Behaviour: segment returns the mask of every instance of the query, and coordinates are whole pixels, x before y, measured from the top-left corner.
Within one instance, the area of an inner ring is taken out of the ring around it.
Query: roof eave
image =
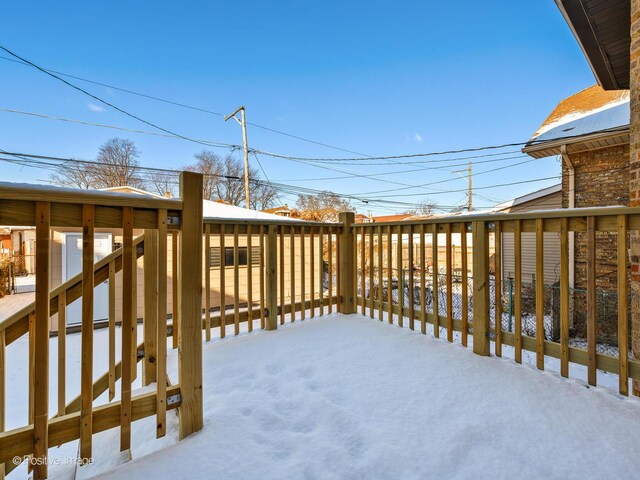
[[[630,130],[628,126],[614,132],[603,132],[588,134],[568,140],[567,139],[551,140],[547,142],[533,143],[528,143],[522,150],[522,152],[529,155],[534,158],[543,158],[554,155],[559,155],[562,146],[570,147],[570,153],[575,153],[581,151],[592,150],[602,148],[609,146],[615,146],[629,143]],[[594,146],[592,142],[605,140],[610,141],[611,145]]]
[[[603,50],[594,30],[593,26],[584,8],[582,0],[555,0],[556,4],[570,28],[579,45],[582,50],[599,85],[606,90],[628,89],[628,85],[620,85],[616,79],[611,65],[607,56]]]

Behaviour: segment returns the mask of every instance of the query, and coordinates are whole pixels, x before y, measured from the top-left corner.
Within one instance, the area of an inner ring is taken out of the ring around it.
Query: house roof
[[[605,91],[598,85],[594,85],[571,96],[561,101],[537,130],[522,151],[536,158],[560,154],[562,145],[566,145],[569,153],[587,150],[628,143],[629,139],[630,107],[628,90],[614,91]]]
[[[562,184],[557,184],[532,192],[531,192],[498,205],[497,204],[493,211],[500,211],[512,208],[525,203],[545,197],[551,195],[556,194],[562,191]]]
[[[412,214],[396,214],[398,215],[394,215],[380,216],[372,217],[372,221],[377,223],[378,222],[389,222],[400,221],[405,220],[413,216]]]
[[[287,211],[292,211],[292,209],[287,205],[284,205],[280,206],[269,208],[262,210],[262,212],[267,213],[275,214],[276,212]]]
[[[628,89],[630,76],[630,48],[631,0],[554,0],[571,29],[586,57],[598,82],[605,90]]]

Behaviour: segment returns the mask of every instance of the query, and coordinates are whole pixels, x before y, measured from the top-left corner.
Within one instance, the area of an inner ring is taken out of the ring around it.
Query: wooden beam
[[[58,366],[57,370],[58,400],[58,415],[63,415],[65,411],[66,401],[66,295],[64,291],[58,297],[58,336],[57,340],[58,346]]]
[[[560,366],[561,374],[564,378],[569,376],[569,281],[569,230],[568,221],[566,218],[561,220],[560,247]]]
[[[133,209],[129,207],[123,207],[123,245],[122,278],[122,324],[121,333],[122,337],[121,348],[121,363],[122,367],[121,382],[120,437],[120,450],[125,451],[130,448],[131,436],[131,397],[132,365],[132,330],[136,328],[133,316],[133,286],[134,264],[133,239]]]
[[[446,264],[446,288],[447,328],[447,339],[449,342],[453,342],[453,302],[452,279],[453,262],[452,261],[452,235],[451,224],[447,223],[445,226],[446,242],[445,252],[446,258],[445,260]]]
[[[421,333],[426,335],[426,262],[425,239],[426,231],[426,227],[424,224],[420,226],[420,240],[419,244],[420,252],[420,311]],[[380,296],[381,302],[382,300],[382,296]]]
[[[514,248],[515,278],[514,299],[515,321],[515,351],[514,355],[516,363],[522,363],[522,239],[521,232],[522,224],[520,220],[516,220],[514,236]]]
[[[173,231],[172,234],[172,329],[173,333],[172,338],[172,345],[173,349],[178,348],[179,317],[178,298],[178,255],[179,251],[178,232]],[[225,338],[223,332],[221,332],[221,338]],[[221,288],[221,293],[225,290]],[[224,247],[223,242],[220,246]]]
[[[589,385],[595,386],[597,373],[596,358],[596,318],[597,314],[596,295],[596,238],[595,217],[587,217],[587,251],[586,255],[587,265],[587,342],[588,364],[588,372],[587,376]]]
[[[167,377],[167,328],[165,328],[167,317],[167,259],[165,253],[167,250],[167,210],[158,210],[158,254],[156,258],[157,268],[157,291],[156,306],[158,322],[154,333],[157,335],[156,368],[157,393],[156,402],[156,434],[157,438],[163,437],[166,433],[166,411],[167,383],[161,380]],[[147,357],[146,346],[145,348],[145,360]],[[209,253],[207,249],[207,258]]]
[[[439,312],[439,290],[438,267],[438,225],[433,223],[432,244],[432,289],[433,315],[434,321],[433,328],[435,337],[439,339],[440,333],[439,327],[440,329],[439,321],[440,317]]]
[[[92,396],[93,380],[93,337],[94,315],[94,276],[93,271],[95,243],[94,238],[94,209],[92,205],[83,205],[82,265],[82,320],[81,343],[81,392],[82,402],[81,411],[80,456],[82,460],[92,458],[92,420],[93,400]]]
[[[220,324],[220,337],[221,339],[225,338],[226,332],[226,250],[225,241],[226,237],[224,229],[221,226],[221,231],[219,236],[220,252],[220,266],[219,281],[220,285],[219,300]]]
[[[42,479],[47,478],[48,472],[46,459],[48,454],[48,435],[49,421],[48,417],[49,395],[49,323],[50,313],[49,309],[50,271],[50,252],[51,248],[50,231],[50,206],[48,202],[38,201],[36,205],[35,223],[36,227],[36,285],[35,300],[36,304],[34,324],[34,382],[33,386],[34,404],[33,418],[34,422],[33,435],[33,454],[34,460],[33,467],[34,479]]]
[[[202,255],[198,252],[202,252],[203,206],[202,192],[203,184],[203,175],[191,172],[182,172],[180,176],[180,189],[183,202],[183,216],[181,228],[182,246],[180,253],[179,301],[180,318],[179,351],[178,359],[179,381],[182,397],[182,404],[179,410],[179,438],[182,439],[201,429],[203,425],[202,370],[202,335],[201,330],[202,308]]]
[[[628,290],[627,271],[628,265],[627,254],[628,250],[627,233],[627,217],[619,214],[618,219],[617,248],[617,276],[618,298],[618,340],[619,374],[619,393],[628,397],[628,299]]]
[[[503,282],[502,273],[502,256],[503,252],[502,247],[502,228],[501,223],[499,220],[495,225],[495,239],[494,243],[495,253],[495,275],[494,282],[495,299],[494,303],[495,319],[495,355],[501,358],[502,354],[502,286]],[[463,251],[463,258],[467,259],[466,247]]]
[[[409,291],[408,296],[410,316],[409,317],[409,326],[411,330],[415,330],[414,312],[415,314],[414,295],[414,277],[413,273],[414,257],[413,226],[409,226],[408,249],[408,285]],[[370,232],[374,231],[371,228]]]
[[[205,224],[204,227],[204,274],[205,314],[205,321],[206,325],[205,332],[207,342],[211,341],[211,327],[210,323],[211,309],[211,273],[210,250],[211,250],[210,243],[210,224]]]
[[[355,221],[355,214],[352,212],[341,212],[339,215],[339,220],[342,224],[342,228],[339,235],[338,246],[338,299],[341,313],[346,314],[356,313],[356,299],[355,301],[356,294],[353,290],[355,271],[355,263],[354,259],[355,253],[353,250],[354,239],[353,238],[354,232],[351,226]]]
[[[545,338],[544,325],[544,236],[543,219],[536,219],[536,271],[535,294],[536,328],[536,339],[537,343],[536,360],[537,369],[544,370],[544,342]]]
[[[488,233],[484,222],[473,222],[473,310],[473,352],[479,355],[488,356],[490,352],[490,341],[489,336],[490,326],[489,307],[490,309],[489,292],[490,288],[489,265],[489,256]]]
[[[461,272],[462,278],[461,284],[462,292],[461,296],[462,304],[461,318],[462,322],[461,344],[466,347],[468,342],[468,330],[469,309],[468,286],[468,259],[467,236],[466,224],[463,224],[460,232],[461,238]],[[499,290],[497,280],[499,279],[498,268],[496,265],[496,274],[495,272],[496,283],[495,287],[497,292]],[[497,244],[496,242],[496,259],[497,257]],[[496,309],[498,309],[498,305],[496,304]],[[499,326],[499,323],[495,324]]]
[[[268,311],[268,315],[265,320],[266,324],[265,328],[268,330],[276,330],[278,327],[278,311],[277,307],[278,303],[278,263],[277,246],[278,242],[277,233],[277,227],[274,225],[269,225],[267,228],[266,251],[263,252],[266,257],[266,308]],[[283,276],[281,271],[281,277]]]
[[[159,321],[165,322],[167,318],[158,318],[158,299],[159,295],[158,286],[158,257],[165,253],[160,254],[159,249],[159,243],[158,230],[147,229],[144,234],[145,238],[144,247],[143,265],[144,285],[144,306],[143,331],[145,350],[145,356],[142,366],[143,386],[149,385],[150,383],[157,382],[158,376],[156,371],[157,349],[157,333]]]
[[[260,295],[260,313],[261,329],[266,329],[266,321],[264,312],[265,308],[265,257],[266,253],[265,248],[265,240],[264,227],[260,225],[260,232],[259,241],[260,249],[259,268],[260,274],[259,272],[260,288],[259,287]],[[277,249],[274,256],[274,260],[277,254]]]

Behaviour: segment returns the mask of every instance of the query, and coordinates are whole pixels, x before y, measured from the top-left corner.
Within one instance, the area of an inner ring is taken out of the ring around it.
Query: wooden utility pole
[[[237,121],[241,125],[243,132],[244,167],[245,198],[245,208],[249,209],[250,207],[249,173],[248,146],[245,113],[245,106],[241,106],[229,115],[225,116],[224,119],[226,121],[231,118]],[[239,119],[235,116],[239,111],[242,117]]]
[[[473,210],[473,206],[472,177],[473,174],[472,169],[472,162],[470,161],[467,169],[463,170],[458,170],[450,172],[459,174],[465,172],[467,173],[468,183],[468,196],[467,209],[469,212]]]

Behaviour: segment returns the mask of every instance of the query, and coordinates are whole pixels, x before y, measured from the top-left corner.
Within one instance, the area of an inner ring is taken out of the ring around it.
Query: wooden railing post
[[[354,240],[354,233],[351,226],[355,221],[355,214],[352,212],[340,212],[339,219],[342,224],[342,230],[340,234],[339,247],[340,251],[338,256],[340,260],[338,267],[339,282],[340,288],[338,294],[341,299],[340,303],[340,312],[344,314],[351,314],[356,312],[355,303],[355,293],[353,288],[355,279],[355,251],[353,250]]]
[[[178,343],[178,373],[182,401],[179,410],[179,438],[182,439],[203,428],[202,371],[202,261],[203,235],[203,182],[201,174],[190,172],[182,172],[180,176],[180,190],[183,203],[181,231],[181,246],[179,254],[178,302],[180,315]]]
[[[33,390],[34,394],[33,414],[34,428],[34,440],[33,459],[46,460],[48,453],[48,449],[49,363],[49,329],[50,303],[49,299],[50,281],[50,204],[46,202],[36,202],[36,283],[35,302],[36,300],[34,351],[34,365],[35,369]],[[33,479],[47,478],[48,471],[46,462],[35,462]]]
[[[278,280],[277,269],[278,265],[277,242],[277,225],[269,225],[266,240],[265,264],[266,276],[265,299],[266,309],[268,313],[266,320],[266,330],[276,330],[278,322]],[[284,308],[284,301],[281,307]]]
[[[473,352],[479,355],[488,356],[490,352],[490,320],[489,313],[490,305],[489,294],[490,286],[489,263],[489,250],[488,233],[485,221],[477,221],[472,223],[473,233]]]

